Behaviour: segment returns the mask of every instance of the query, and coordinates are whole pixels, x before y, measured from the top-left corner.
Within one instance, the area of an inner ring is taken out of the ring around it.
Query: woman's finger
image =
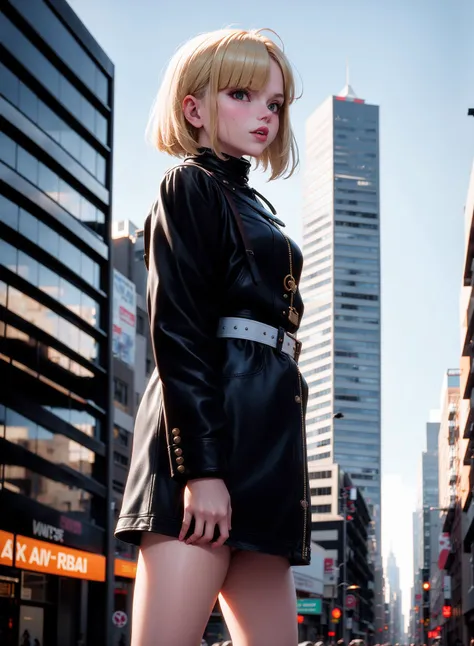
[[[205,526],[205,531],[201,539],[196,542],[197,545],[204,545],[209,543],[213,540],[215,529],[215,522],[211,520],[207,520]]]
[[[192,544],[202,537],[202,536],[204,529],[204,521],[203,517],[196,517],[195,515],[195,527],[194,532],[186,541],[187,544]]]
[[[179,540],[182,541],[185,537],[189,529],[192,519],[192,514],[190,511],[186,510],[185,509],[184,513],[182,525],[181,530],[179,536]]]
[[[212,545],[213,548],[217,548],[223,546],[225,542],[229,537],[229,531],[228,516],[220,520],[218,524],[220,535],[219,537]]]

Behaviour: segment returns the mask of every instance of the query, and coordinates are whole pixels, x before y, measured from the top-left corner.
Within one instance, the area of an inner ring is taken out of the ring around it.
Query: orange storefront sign
[[[114,572],[116,577],[136,578],[137,563],[135,561],[131,561],[122,559],[115,559],[115,563]]]
[[[13,556],[12,552],[13,542],[14,535],[10,533],[0,530],[0,565],[13,566]]]
[[[19,568],[33,571],[96,581],[105,581],[105,566],[106,560],[104,556],[78,550],[17,535],[16,539],[15,566]],[[6,532],[0,531],[0,564],[12,565],[13,557],[13,535]]]

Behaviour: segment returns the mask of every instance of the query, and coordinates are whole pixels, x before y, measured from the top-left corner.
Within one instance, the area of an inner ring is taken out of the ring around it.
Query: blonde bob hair
[[[264,170],[271,168],[271,180],[283,175],[290,176],[298,164],[298,148],[290,125],[289,106],[295,99],[295,81],[289,62],[281,49],[271,40],[263,35],[260,30],[247,31],[235,29],[225,29],[197,36],[180,48],[170,62],[152,109],[147,130],[148,139],[160,151],[179,157],[198,154],[198,130],[189,123],[183,113],[183,100],[188,94],[201,98],[208,89],[210,96],[210,138],[212,150],[220,157],[224,159],[217,136],[217,93],[228,88],[240,88],[258,92],[268,83],[271,59],[278,63],[283,76],[285,98],[279,114],[279,130],[276,138],[257,160]]]

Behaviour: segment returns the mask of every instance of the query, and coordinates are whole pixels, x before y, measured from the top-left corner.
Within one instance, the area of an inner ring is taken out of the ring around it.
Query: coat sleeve
[[[162,386],[164,414],[171,476],[179,481],[205,477],[223,478],[226,470],[224,445],[226,421],[224,412],[220,347],[216,334],[220,314],[219,299],[222,293],[218,259],[222,241],[223,197],[217,185],[199,168],[183,165],[168,172],[162,181],[159,197],[150,216],[148,303],[151,331],[156,363]]]

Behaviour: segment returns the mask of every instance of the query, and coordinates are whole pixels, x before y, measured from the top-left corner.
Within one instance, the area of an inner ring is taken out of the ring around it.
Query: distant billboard
[[[135,361],[135,345],[136,323],[136,291],[135,284],[128,279],[114,268],[113,310],[113,355],[133,368]]]

